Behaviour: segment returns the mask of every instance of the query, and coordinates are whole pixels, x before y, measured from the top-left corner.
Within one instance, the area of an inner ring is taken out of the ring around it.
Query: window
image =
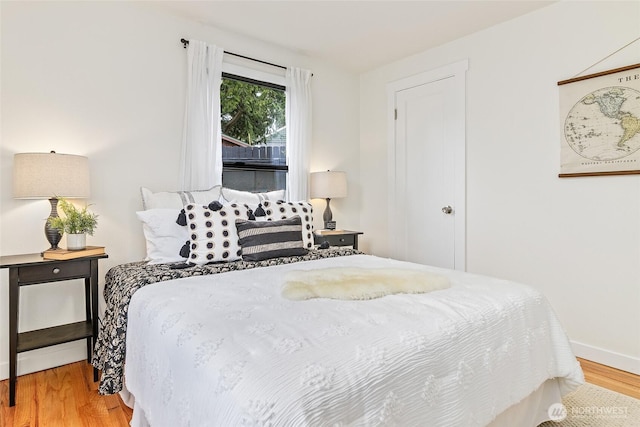
[[[226,73],[223,74],[220,96],[221,106],[222,156],[223,164],[223,186],[245,191],[262,192],[281,189],[285,189],[287,171],[286,154],[285,87],[275,84]]]

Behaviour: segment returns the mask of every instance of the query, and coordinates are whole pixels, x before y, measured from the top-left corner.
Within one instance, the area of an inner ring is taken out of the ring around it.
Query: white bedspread
[[[584,381],[564,332],[545,298],[533,288],[512,282],[363,255],[357,255],[179,280],[179,286],[164,282],[141,288],[132,298],[129,311],[125,376],[127,387],[137,400],[134,419],[144,418],[153,426],[357,426],[372,425],[423,426],[484,426],[509,407],[525,398],[548,378],[561,377],[561,384],[568,392]],[[450,277],[451,288],[425,294],[393,295],[366,301],[346,301],[323,299],[292,301],[280,297],[285,271],[349,266],[366,268],[379,267],[422,269]]]

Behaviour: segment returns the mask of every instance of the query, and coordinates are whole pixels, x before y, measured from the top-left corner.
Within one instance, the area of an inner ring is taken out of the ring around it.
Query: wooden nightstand
[[[0,257],[0,268],[9,268],[9,349],[10,353],[9,366],[9,406],[15,406],[15,397],[17,354],[23,352],[82,339],[86,339],[87,351],[87,360],[90,364],[95,343],[98,336],[98,260],[109,256],[104,254],[63,261],[43,259],[40,254],[24,254],[26,255],[4,256]],[[18,333],[18,319],[20,286],[47,284],[58,281],[85,278],[85,290],[86,320],[27,332]],[[98,370],[94,368],[94,381],[98,381]]]
[[[358,248],[358,236],[363,234],[364,232],[344,230],[321,230],[314,232],[314,240],[315,244],[320,244],[326,240],[332,246],[351,246],[357,250]]]

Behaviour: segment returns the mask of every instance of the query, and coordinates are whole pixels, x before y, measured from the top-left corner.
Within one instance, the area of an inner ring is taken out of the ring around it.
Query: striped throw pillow
[[[238,233],[242,254],[242,259],[246,261],[259,261],[279,257],[305,255],[308,251],[303,247],[302,232],[302,222],[300,216],[295,216],[284,220],[261,222],[252,221],[236,220],[236,226]]]

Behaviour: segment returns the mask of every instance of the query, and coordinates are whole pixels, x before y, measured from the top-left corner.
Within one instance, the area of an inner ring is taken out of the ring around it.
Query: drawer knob
[[[60,270],[59,268],[54,268],[52,272],[54,273],[52,274],[57,274],[61,271]]]
[[[339,242],[345,242],[345,239],[343,238],[338,239],[341,241]]]

